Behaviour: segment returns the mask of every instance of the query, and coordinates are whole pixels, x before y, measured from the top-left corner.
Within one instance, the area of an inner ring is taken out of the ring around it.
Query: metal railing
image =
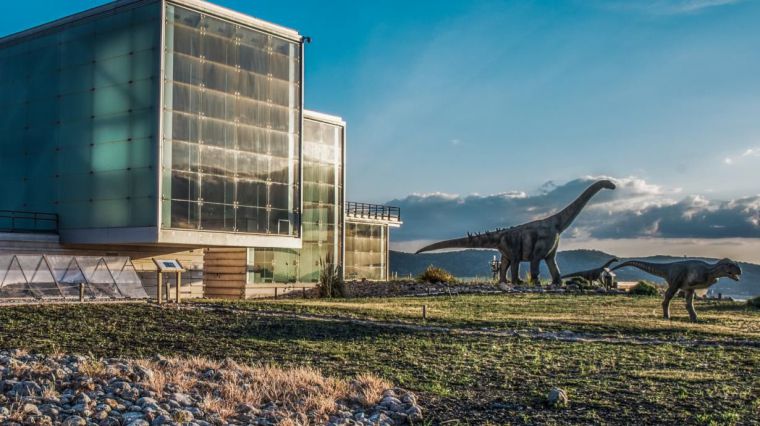
[[[400,208],[391,206],[365,203],[351,202],[346,202],[346,215],[353,217],[371,219],[391,221],[400,221]]]
[[[0,232],[35,233],[58,233],[58,215],[50,213],[30,212],[24,211],[0,210]]]

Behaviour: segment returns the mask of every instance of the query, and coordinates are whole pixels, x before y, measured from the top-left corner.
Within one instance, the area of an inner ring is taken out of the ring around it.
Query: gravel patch
[[[157,357],[151,360],[99,359],[70,354],[50,356],[29,354],[22,350],[0,351],[0,425],[15,425],[116,426],[203,425],[403,425],[423,420],[423,412],[414,393],[391,387],[381,379],[368,375],[346,380],[324,377],[318,371],[303,368],[285,369],[245,366],[230,360],[217,362],[195,357],[186,359]]]

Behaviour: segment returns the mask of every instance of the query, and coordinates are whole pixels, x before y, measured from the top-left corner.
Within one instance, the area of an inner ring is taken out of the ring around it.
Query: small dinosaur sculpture
[[[613,263],[620,260],[617,258],[612,258],[603,265],[598,268],[566,274],[561,276],[562,279],[572,278],[577,277],[582,278],[590,282],[601,281],[601,276],[604,271]]]
[[[665,279],[668,285],[662,305],[664,319],[670,319],[670,313],[669,306],[672,299],[680,289],[684,291],[687,309],[691,321],[697,322],[697,315],[693,305],[695,290],[707,288],[714,284],[722,277],[727,277],[735,281],[739,281],[742,272],[740,267],[735,261],[728,259],[723,259],[712,265],[698,260],[689,260],[670,263],[655,263],[639,261],[627,261],[614,267],[613,270],[631,266],[653,275]]]
[[[539,261],[544,260],[548,266],[552,279],[552,283],[557,285],[561,284],[561,276],[556,261],[556,255],[560,234],[569,227],[592,197],[602,189],[615,189],[615,185],[610,180],[601,180],[594,183],[569,205],[558,213],[543,219],[512,227],[473,235],[468,233],[467,237],[443,241],[429,245],[417,251],[417,253],[441,249],[454,248],[482,248],[499,250],[502,255],[502,260],[500,268],[500,283],[507,283],[506,274],[511,265],[511,277],[514,284],[521,283],[519,276],[519,265],[521,261],[529,261],[532,282],[539,282]]]

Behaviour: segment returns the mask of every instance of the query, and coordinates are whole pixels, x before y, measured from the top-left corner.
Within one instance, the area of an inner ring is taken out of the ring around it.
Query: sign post
[[[175,259],[160,259],[152,258],[157,267],[157,290],[158,304],[162,304],[162,296],[163,274],[166,273],[176,273],[175,303],[180,304],[181,302],[181,275],[185,270],[179,261]],[[168,299],[169,287],[167,281],[167,297]]]

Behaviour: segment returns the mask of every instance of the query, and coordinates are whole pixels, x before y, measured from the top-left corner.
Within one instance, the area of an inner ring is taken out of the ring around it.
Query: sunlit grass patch
[[[343,299],[324,300],[304,299],[229,301],[204,301],[199,303],[215,303],[246,310],[271,310],[289,312],[334,315],[360,319],[422,323],[422,306],[426,308],[426,323],[450,327],[473,328],[517,329],[523,328],[613,334],[617,333],[646,335],[663,338],[681,338],[685,336],[715,339],[760,339],[760,312],[741,303],[697,301],[700,323],[690,322],[682,299],[675,299],[671,305],[672,320],[662,319],[661,299],[618,296],[532,294],[495,294],[491,295],[462,295],[456,296]]]
[[[665,380],[673,380],[693,382],[710,381],[722,381],[731,380],[733,376],[720,371],[696,371],[676,369],[652,369],[636,370],[629,373],[636,378],[643,378]]]

